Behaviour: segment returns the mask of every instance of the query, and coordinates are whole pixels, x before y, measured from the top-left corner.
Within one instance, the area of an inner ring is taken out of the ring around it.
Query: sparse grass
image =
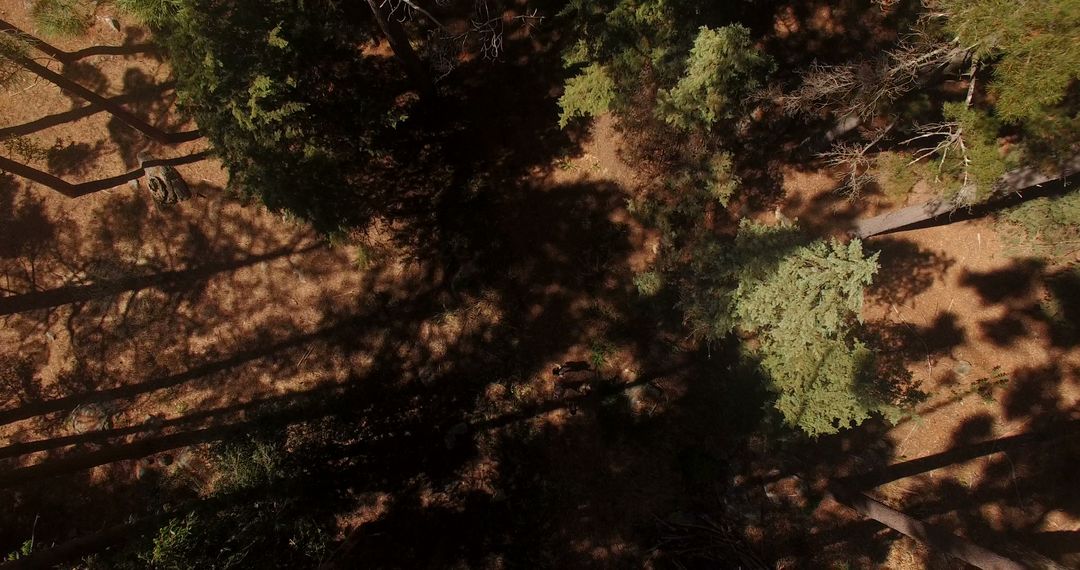
[[[1080,250],[1080,193],[1071,192],[1059,197],[1045,197],[1026,202],[999,215],[998,218],[1004,240],[1012,253],[1024,255],[1036,255],[1051,261],[1067,259]]]
[[[29,74],[25,69],[11,58],[26,58],[30,57],[31,46],[22,35],[14,32],[0,32],[0,90],[12,89],[19,85]]]
[[[92,22],[92,14],[88,3],[77,0],[35,0],[32,5],[30,11],[32,19],[39,30],[46,35],[61,37],[75,37],[85,34]]]
[[[520,403],[527,403],[532,401],[535,395],[535,391],[532,384],[517,382],[510,387],[510,392],[514,400]]]
[[[593,367],[598,371],[603,370],[609,363],[609,359],[614,355],[616,348],[611,342],[602,339],[591,343],[589,360]]]
[[[224,443],[214,454],[213,463],[219,475],[216,486],[217,491],[249,488],[274,480],[282,474],[284,459],[282,450],[272,443],[254,438],[247,441]]]
[[[9,562],[18,560],[30,555],[32,553],[34,544],[33,538],[30,538],[22,543],[19,549],[11,552],[6,555],[5,560]]]
[[[564,171],[573,171],[577,169],[577,165],[569,158],[560,158],[555,161],[555,164],[558,169]]]
[[[978,394],[986,404],[991,404],[995,402],[994,391],[998,388],[1008,384],[1010,380],[1008,376],[1000,366],[995,366],[992,370],[989,376],[977,379],[973,384],[974,392]]]
[[[357,270],[362,271],[369,269],[372,265],[374,261],[374,257],[372,249],[361,244],[356,245],[356,255],[354,259],[354,266]]]
[[[134,14],[145,23],[150,24],[160,24],[166,21],[169,16],[177,9],[176,3],[172,0],[115,0],[116,5],[126,12]]]

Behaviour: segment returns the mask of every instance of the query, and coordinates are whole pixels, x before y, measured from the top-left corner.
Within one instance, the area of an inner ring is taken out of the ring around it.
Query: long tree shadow
[[[158,289],[166,293],[185,289],[216,274],[295,254],[302,254],[313,250],[319,246],[309,245],[301,248],[277,250],[241,259],[215,263],[209,263],[190,269],[169,271],[82,284],[73,284],[53,289],[3,297],[0,297],[0,315],[44,309],[70,304],[80,303],[103,297],[109,297],[128,292],[137,293],[144,289]]]
[[[160,48],[151,43],[137,43],[145,36],[145,31],[135,27],[129,27],[124,30],[124,39],[121,45],[96,45],[69,52],[64,51],[53,45],[41,39],[26,33],[12,24],[5,21],[0,21],[0,31],[10,32],[16,34],[35,48],[63,63],[71,63],[91,56],[108,55],[120,55],[124,56],[147,55],[152,56],[160,60]]]
[[[451,426],[470,419],[471,409],[493,383],[517,391],[568,349],[594,334],[609,316],[588,313],[594,295],[611,290],[614,275],[625,275],[628,235],[607,219],[611,209],[621,205],[621,193],[615,185],[584,181],[545,189],[523,184],[499,201],[491,201],[445,233],[444,245],[463,240],[486,244],[475,257],[444,258],[445,246],[407,248],[412,260],[403,274],[395,263],[368,268],[354,293],[320,295],[315,328],[300,328],[289,320],[265,323],[250,337],[216,337],[218,348],[207,351],[191,366],[193,350],[184,346],[170,359],[153,342],[137,352],[150,356],[131,363],[145,368],[138,381],[71,392],[7,409],[2,418],[21,430],[17,441],[3,448],[9,460],[3,483],[24,496],[4,531],[11,539],[42,503],[70,513],[45,497],[59,489],[79,489],[91,504],[145,483],[131,479],[131,461],[177,454],[177,449],[233,438],[260,425],[278,429],[323,418],[343,425],[342,442],[355,440],[357,428],[368,434],[392,433],[317,455],[316,465],[361,465],[366,475],[344,470],[337,480],[310,479],[338,501],[346,480],[351,488],[381,480],[407,481],[418,476],[448,478],[469,456],[464,445],[445,458],[439,451]],[[163,228],[171,257],[166,267],[207,259],[204,252],[230,251],[225,245],[258,232],[230,226],[243,221],[224,217],[209,225],[178,240],[170,224],[154,226],[139,217],[147,205],[132,205],[129,197],[103,207],[103,216],[128,223],[103,223],[90,250],[104,256],[110,243],[117,253],[134,249],[156,229]],[[109,291],[72,286],[49,289],[82,298],[95,294],[110,307],[119,287],[128,294],[148,285],[166,295],[181,293],[218,265],[210,264],[186,270],[108,279]],[[110,405],[118,425],[86,434],[33,435],[33,417],[60,421],[72,408],[87,404]],[[248,406],[243,384],[262,377],[272,382],[298,376],[329,384],[266,403],[255,397]],[[117,520],[147,496],[139,490],[106,513],[80,511],[64,524],[55,519],[37,527],[42,536]],[[219,321],[243,317],[243,306],[227,308],[202,296],[191,301],[199,317],[194,329],[172,329],[160,343],[196,333]],[[112,336],[80,333],[82,318],[107,316],[85,307],[71,321],[89,365],[107,373],[97,362],[110,360]],[[182,393],[198,412],[157,420],[145,417],[156,399]],[[145,343],[156,328],[131,330],[127,343]],[[541,403],[539,393],[512,406]],[[162,275],[176,278],[177,291],[160,280]],[[356,504],[345,500],[335,511],[344,512]],[[480,223],[495,214],[506,223]],[[221,265],[246,258],[232,253]],[[400,457],[403,448],[427,450]],[[108,473],[104,481],[87,473]],[[24,319],[36,311],[7,317]],[[113,374],[130,368],[112,365]]]
[[[77,121],[106,110],[91,104],[87,104],[62,112],[49,115],[18,125],[0,128],[0,138],[4,138],[28,135],[42,130]],[[175,82],[167,81],[135,92],[126,92],[108,100],[117,104],[130,104],[141,98],[148,97],[159,98],[167,92],[175,88]]]
[[[920,478],[920,491],[914,495],[909,507],[912,513],[933,520],[943,527],[963,534],[1027,565],[1046,567],[1049,562],[1074,566],[1080,555],[1075,545],[1062,544],[1061,538],[1071,533],[1058,531],[1061,515],[1074,516],[1080,511],[1080,497],[1070,479],[1069,466],[1080,449],[1079,430],[1074,416],[1070,421],[1043,423],[1044,430],[958,448],[955,455],[939,458],[945,463],[980,457],[951,477],[943,477],[939,480]],[[957,432],[969,431],[965,423]]]
[[[174,111],[177,100],[177,94],[160,88],[144,71],[136,67],[125,70],[122,80],[121,92],[131,94],[127,108],[138,117],[143,118],[150,124],[164,132],[174,132],[188,122],[187,117],[179,115]],[[133,130],[114,116],[109,120],[107,127],[111,141],[119,147],[120,154],[126,166],[130,168],[139,165],[138,154],[146,150],[153,144],[143,134]]]

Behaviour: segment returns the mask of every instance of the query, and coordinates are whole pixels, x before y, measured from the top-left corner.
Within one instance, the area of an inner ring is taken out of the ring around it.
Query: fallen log
[[[909,516],[902,512],[887,506],[863,493],[854,493],[834,482],[829,485],[829,492],[834,500],[856,511],[862,515],[929,546],[936,552],[961,560],[983,570],[1025,570],[1026,566],[934,526]]]
[[[936,199],[928,202],[895,210],[870,218],[857,221],[853,233],[856,237],[866,238],[901,229],[923,222],[962,211],[969,207],[952,199]],[[1007,173],[998,180],[994,188],[994,194],[1003,197],[971,207],[989,211],[1019,202],[1011,196],[1057,181],[1066,179],[1080,172],[1080,154],[1076,154],[1062,164],[1059,173],[1052,175],[1045,174],[1035,167],[1025,167]]]

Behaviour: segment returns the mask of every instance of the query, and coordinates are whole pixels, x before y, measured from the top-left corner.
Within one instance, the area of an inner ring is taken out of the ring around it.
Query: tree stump
[[[187,185],[177,170],[170,165],[154,166],[147,167],[143,165],[151,159],[146,153],[139,153],[140,168],[144,169],[150,194],[155,203],[162,205],[168,205],[178,203],[190,199],[191,195]]]
[[[112,420],[110,411],[104,406],[92,403],[78,405],[70,414],[68,418],[68,424],[71,430],[78,434],[83,434],[88,432],[105,430],[111,428]]]

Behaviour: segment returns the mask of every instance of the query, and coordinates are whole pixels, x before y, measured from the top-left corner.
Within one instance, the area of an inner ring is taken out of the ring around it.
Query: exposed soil
[[[33,532],[41,544],[59,543],[149,513],[167,487],[178,501],[196,496],[212,475],[199,458],[213,442],[254,429],[255,421],[314,422],[347,409],[367,441],[341,457],[336,533],[369,567],[504,567],[525,562],[547,567],[640,567],[652,564],[659,523],[698,513],[726,513],[753,550],[782,567],[950,567],[954,564],[822,497],[829,478],[877,472],[916,458],[945,454],[934,468],[867,488],[876,498],[990,547],[1033,550],[1067,564],[1080,566],[1080,497],[1070,480],[1075,438],[966,456],[954,450],[1028,431],[1075,429],[1080,392],[1080,357],[1075,338],[1045,312],[1053,269],[1009,254],[988,218],[868,239],[864,247],[881,252],[879,279],[869,291],[864,321],[896,344],[895,352],[929,397],[895,427],[876,422],[819,441],[738,439],[759,417],[747,379],[721,348],[696,350],[683,336],[678,318],[640,299],[631,280],[653,257],[658,237],[628,214],[625,202],[641,178],[621,157],[622,140],[611,118],[603,117],[557,158],[491,181],[505,192],[489,206],[490,226],[473,233],[493,244],[491,256],[447,267],[415,256],[381,225],[345,243],[330,244],[302,225],[238,200],[225,190],[227,175],[213,159],[177,167],[198,197],[173,208],[157,209],[145,191],[124,186],[73,199],[7,175],[0,180],[0,496],[0,552],[14,551]],[[141,150],[166,158],[203,150],[205,140],[166,148],[148,144],[99,111],[27,135],[52,151],[37,166],[73,182],[105,178],[133,169]],[[170,132],[195,128],[175,113],[167,64],[134,48],[131,54],[86,56],[63,73],[104,95],[119,96],[140,88],[124,105]],[[849,203],[835,193],[831,173],[783,165],[780,213],[822,234],[840,234],[849,220],[899,206],[880,195]],[[19,125],[84,107],[44,81],[0,98],[0,127]],[[596,362],[600,380],[590,394],[557,398],[551,367],[573,359]],[[52,42],[64,51],[149,41],[138,26],[119,34],[100,21],[85,39]],[[0,18],[31,32],[21,0],[2,0]],[[167,485],[179,457],[196,480],[181,492]],[[839,33],[819,9],[808,27],[825,36]],[[801,29],[794,10],[776,22],[787,36]]]

